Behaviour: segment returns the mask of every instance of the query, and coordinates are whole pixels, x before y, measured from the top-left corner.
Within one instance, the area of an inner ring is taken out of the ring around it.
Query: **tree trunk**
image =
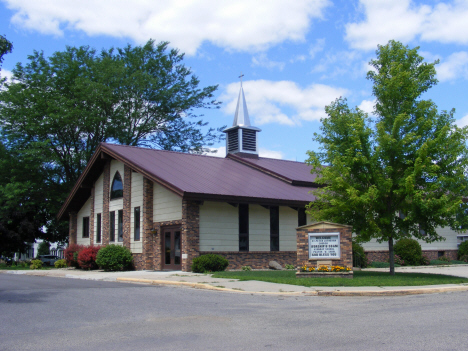
[[[388,241],[389,247],[389,255],[390,271],[390,275],[395,275],[394,260],[394,250],[393,241],[393,237],[390,237]]]

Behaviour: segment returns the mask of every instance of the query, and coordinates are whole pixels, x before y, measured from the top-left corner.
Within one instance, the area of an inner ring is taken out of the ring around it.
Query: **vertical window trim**
[[[123,210],[118,210],[118,220],[117,224],[118,234],[117,240],[118,238],[118,242],[123,242]]]
[[[140,241],[140,236],[141,222],[140,224],[141,218],[141,214],[140,207],[135,207],[134,210],[134,241]],[[138,217],[138,221],[137,218],[137,216]],[[138,216],[137,215],[138,212]],[[138,236],[137,234],[138,232]]]
[[[115,211],[111,211],[109,214],[109,241],[111,242],[115,242]]]
[[[299,227],[305,225],[307,225],[307,215],[305,211],[306,209],[304,207],[300,207],[298,210],[298,225]]]
[[[242,252],[249,252],[249,205],[247,204],[239,204],[238,208],[239,208],[238,212],[239,222],[239,251]],[[246,243],[245,247],[241,247],[241,243],[244,239]],[[244,229],[246,230],[241,230]]]
[[[89,238],[89,216],[85,216],[87,217],[83,217],[82,222],[83,226],[82,227],[82,238]]]
[[[101,243],[102,225],[101,213],[99,213],[97,214],[96,223],[96,243]]]
[[[280,251],[279,232],[279,206],[270,206],[270,251]]]

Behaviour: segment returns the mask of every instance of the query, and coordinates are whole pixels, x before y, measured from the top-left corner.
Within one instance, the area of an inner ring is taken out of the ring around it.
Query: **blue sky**
[[[439,83],[424,96],[434,100],[440,110],[456,109],[455,117],[459,126],[468,125],[468,100],[466,96],[468,73],[468,0],[445,1],[375,0],[304,0],[300,1],[222,0],[167,0],[163,1],[85,0],[76,1],[48,0],[0,0],[0,33],[14,44],[14,53],[6,55],[0,75],[7,77],[17,62],[27,62],[27,56],[35,50],[42,51],[48,56],[69,46],[88,45],[97,49],[142,44],[151,38],[157,41],[168,41],[186,55],[184,61],[200,79],[202,86],[219,84],[218,99],[223,102],[221,110],[204,111],[205,117],[212,127],[232,124],[239,87],[239,73],[244,73],[244,90],[252,125],[261,128],[259,143],[261,156],[304,161],[308,150],[317,150],[317,145],[312,140],[314,132],[319,132],[320,118],[325,117],[324,107],[340,96],[346,97],[351,106],[358,106],[371,114],[373,104],[372,87],[365,77],[378,44],[384,45],[392,38],[412,47],[420,46],[420,54],[428,61],[441,60],[437,68]],[[220,157],[225,155],[224,144],[218,145]]]

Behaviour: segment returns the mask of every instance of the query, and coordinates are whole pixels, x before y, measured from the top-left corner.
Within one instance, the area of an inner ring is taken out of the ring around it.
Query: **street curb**
[[[468,286],[464,285],[463,286],[431,288],[416,288],[396,290],[379,290],[357,291],[314,291],[292,292],[268,292],[248,291],[226,288],[222,288],[202,283],[178,282],[174,281],[145,279],[127,278],[116,278],[116,281],[125,282],[141,283],[153,285],[165,285],[182,286],[200,289],[248,294],[277,295],[306,296],[400,296],[409,295],[428,294],[452,292],[468,291]]]
[[[252,294],[275,295],[304,295],[305,292],[267,292],[247,291],[229,288],[224,288],[218,287],[203,283],[198,283],[182,282],[162,280],[141,279],[135,278],[116,278],[116,282],[122,282],[141,283],[153,285],[165,285],[182,286],[194,288],[199,289],[219,291],[240,293],[247,294]],[[312,291],[311,294],[316,295],[318,293]]]

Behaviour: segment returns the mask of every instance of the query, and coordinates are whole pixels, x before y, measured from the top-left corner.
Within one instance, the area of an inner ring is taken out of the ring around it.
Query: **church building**
[[[193,258],[205,253],[216,253],[229,259],[228,269],[239,269],[243,266],[250,266],[254,269],[267,269],[270,260],[275,260],[282,265],[295,264],[297,247],[296,228],[310,223],[304,206],[315,199],[310,191],[319,187],[315,182],[316,175],[306,163],[258,157],[258,135],[261,130],[251,126],[243,89],[241,84],[233,125],[226,130],[226,158],[103,143],[99,146],[60,210],[58,218],[69,221],[69,242],[84,245],[124,245],[132,251],[136,269],[190,271]],[[450,228],[439,228],[440,232],[447,240],[430,244],[420,241],[424,253],[429,260],[445,255],[455,260],[459,243],[468,239],[468,234],[458,234]],[[374,241],[363,244],[370,261],[388,261],[388,245]]]
[[[62,207],[58,216],[62,219],[69,219],[69,244],[100,245],[114,244],[127,246],[133,253],[136,269],[161,270],[169,269],[189,271],[193,258],[206,253],[215,253],[226,257],[230,263],[228,269],[239,269],[247,264],[255,269],[268,268],[269,261],[274,260],[283,265],[296,263],[296,227],[308,224],[304,206],[315,198],[309,192],[318,186],[306,163],[258,157],[258,135],[261,130],[251,125],[243,90],[241,85],[233,126],[225,129],[227,154],[225,158],[103,143],[99,146]]]

